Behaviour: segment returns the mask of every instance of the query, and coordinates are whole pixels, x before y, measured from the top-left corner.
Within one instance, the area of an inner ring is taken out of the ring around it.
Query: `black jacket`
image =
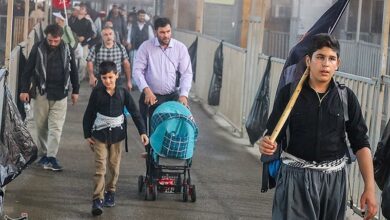
[[[48,47],[47,41],[45,38],[43,41],[35,43],[33,46],[28,59],[26,68],[22,75],[20,84],[22,93],[26,93],[30,91],[31,82],[33,86],[32,90],[34,93],[37,87],[39,92],[42,96],[46,91],[47,86],[46,83],[47,63]],[[72,90],[72,94],[78,94],[80,85],[79,84],[78,74],[73,51],[69,45],[61,41],[59,46],[61,57],[62,62],[57,65],[63,65],[64,71],[64,75],[63,92],[66,97],[69,89],[69,85],[71,81],[73,92]]]
[[[332,80],[328,90],[321,102],[315,91],[309,85],[307,80],[304,84],[302,90],[292,111],[289,118],[286,123],[289,124],[290,138],[288,145],[285,151],[295,156],[308,161],[314,161],[319,162],[338,159],[344,156],[346,152],[345,131],[346,131],[354,153],[364,147],[369,147],[369,143],[367,133],[368,130],[362,115],[361,109],[357,99],[352,90],[347,87],[348,99],[348,109],[349,121],[345,122],[342,104],[335,82]],[[290,98],[290,88],[291,84],[287,84],[280,92],[275,102],[274,107],[267,124],[268,136],[272,132]],[[286,133],[286,125],[285,125],[280,134],[277,140],[279,143]]]
[[[146,134],[146,130],[145,126],[138,109],[134,101],[129,92],[125,89],[121,87],[116,87],[115,92],[112,96],[106,91],[105,87],[101,85],[94,88],[91,94],[86,111],[85,111],[83,119],[83,125],[84,137],[87,138],[93,137],[102,142],[110,144],[116,143],[124,139],[126,135],[125,131],[125,123],[120,127],[116,127],[111,129],[107,128],[101,130],[93,131],[92,130],[97,114],[99,113],[105,116],[113,117],[117,117],[123,114],[123,108],[126,107],[130,114],[138,130],[139,134]]]

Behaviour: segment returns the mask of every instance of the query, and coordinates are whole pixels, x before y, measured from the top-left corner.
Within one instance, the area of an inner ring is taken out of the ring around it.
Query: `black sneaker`
[[[48,169],[54,171],[61,171],[63,170],[62,166],[60,166],[56,158],[54,157],[49,157],[47,158],[48,162],[45,164],[44,165],[44,169]]]
[[[38,165],[43,167],[44,165],[48,163],[48,159],[46,155],[44,155],[44,157],[43,155],[37,163]]]
[[[104,200],[104,206],[107,207],[114,207],[115,205],[115,192],[107,191],[106,193],[105,191]]]
[[[103,212],[103,207],[102,209],[103,203],[104,202],[100,199],[94,199],[92,205],[92,215],[97,216],[97,215],[101,215]]]

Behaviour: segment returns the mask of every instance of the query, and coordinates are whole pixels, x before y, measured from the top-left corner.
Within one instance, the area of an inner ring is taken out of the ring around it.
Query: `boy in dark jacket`
[[[95,152],[95,165],[96,169],[94,177],[95,184],[94,188],[92,210],[92,215],[100,215],[103,211],[102,207],[113,207],[115,203],[114,197],[116,189],[116,184],[118,179],[121,155],[121,149],[122,143],[126,136],[126,128],[125,119],[123,113],[123,108],[126,107],[129,111],[141,137],[141,141],[144,145],[148,144],[149,140],[146,134],[145,126],[138,110],[130,94],[126,89],[116,86],[116,81],[118,77],[116,64],[111,61],[105,61],[100,64],[99,69],[101,79],[103,86],[98,86],[92,91],[87,108],[84,115],[83,124],[84,135],[93,152]],[[106,165],[107,163],[111,176],[107,184],[105,184]]]

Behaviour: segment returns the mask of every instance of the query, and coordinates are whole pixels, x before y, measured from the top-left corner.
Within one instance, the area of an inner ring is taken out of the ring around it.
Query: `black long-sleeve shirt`
[[[85,38],[83,42],[81,42],[83,47],[86,44],[88,40],[88,39],[92,38],[94,34],[92,26],[92,24],[88,19],[84,18],[80,19],[75,19],[74,22],[70,23],[69,26],[71,27],[72,31],[76,33],[79,38],[81,36]]]
[[[113,95],[111,96],[106,90],[104,86],[98,86],[92,91],[83,119],[83,123],[84,137],[88,138],[92,137],[102,142],[110,144],[116,143],[124,139],[126,134],[124,124],[120,127],[116,127],[111,129],[107,128],[100,130],[92,131],[93,125],[95,121],[97,113],[99,113],[105,116],[113,117],[117,117],[123,114],[123,109],[125,105],[130,114],[138,130],[139,134],[146,134],[146,130],[145,126],[138,109],[134,101],[129,92],[125,89],[121,87],[116,87]],[[121,92],[125,95],[121,97]]]
[[[287,122],[289,125],[290,137],[288,145],[285,151],[295,156],[308,161],[314,161],[318,162],[338,159],[344,156],[346,152],[345,131],[348,135],[352,150],[356,153],[360,149],[364,147],[369,147],[369,143],[367,133],[368,129],[363,118],[359,103],[353,91],[347,88],[348,100],[348,110],[349,120],[345,123],[342,103],[338,93],[337,86],[332,79],[327,93],[323,97],[321,103],[315,91],[309,86],[307,80],[304,84],[300,94]],[[268,131],[267,136],[271,134],[287,104],[290,98],[290,83],[280,90],[280,92],[275,101],[274,107],[267,124]],[[286,130],[286,124],[281,131],[277,140],[278,144],[285,134]]]

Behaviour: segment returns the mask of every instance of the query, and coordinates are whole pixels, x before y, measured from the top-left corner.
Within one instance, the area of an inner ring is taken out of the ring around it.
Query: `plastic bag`
[[[269,88],[269,83],[271,64],[271,57],[269,57],[267,65],[261,82],[259,87],[254,101],[250,111],[245,125],[251,144],[254,144],[261,136],[265,130],[268,117],[270,101]]]
[[[223,43],[222,41],[216,50],[214,58],[213,73],[208,95],[208,104],[214,106],[215,106],[219,105],[220,97],[220,92],[222,87],[222,83],[223,63]]]

